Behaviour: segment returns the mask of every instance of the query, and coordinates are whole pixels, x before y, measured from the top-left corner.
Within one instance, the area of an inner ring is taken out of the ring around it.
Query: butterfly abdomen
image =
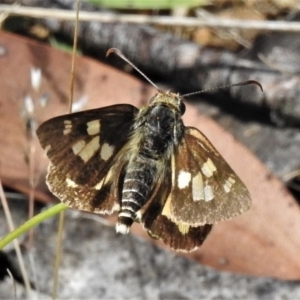
[[[153,184],[153,176],[156,172],[156,168],[154,164],[146,166],[144,163],[139,162],[128,166],[126,174],[124,178],[123,188],[122,191],[121,208],[118,215],[118,222],[116,226],[116,231],[122,233],[128,233],[131,225],[136,218],[136,214],[146,202],[147,200]]]
[[[136,118],[136,124],[141,124],[145,118],[146,122],[142,126],[136,128],[136,132],[132,139],[131,155],[129,163],[126,168],[122,190],[121,207],[118,216],[118,222],[116,226],[116,231],[122,233],[128,233],[131,225],[136,218],[137,213],[146,203],[152,191],[154,183],[163,171],[161,166],[165,166],[165,161],[169,160],[174,146],[174,133],[174,125],[178,116],[173,110],[166,106],[157,104],[153,106]]]

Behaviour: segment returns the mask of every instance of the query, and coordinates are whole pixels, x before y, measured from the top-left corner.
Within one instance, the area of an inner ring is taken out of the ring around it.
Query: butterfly
[[[118,213],[116,228],[117,233],[127,234],[133,222],[140,222],[152,237],[159,239],[175,250],[188,252],[197,249],[204,241],[215,223],[230,219],[248,210],[251,204],[251,198],[245,185],[211,143],[198,129],[184,126],[182,119],[185,109],[182,95],[158,90],[147,106],[139,109],[129,104],[120,104],[59,116],[46,121],[37,130],[37,136],[48,157],[51,161],[46,180],[50,191],[71,208],[102,214]],[[114,52],[123,58],[123,54],[113,47],[109,52]],[[246,83],[257,83],[251,80]]]

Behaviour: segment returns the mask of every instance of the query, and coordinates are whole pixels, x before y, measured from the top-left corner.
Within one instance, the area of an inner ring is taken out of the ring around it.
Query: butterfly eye
[[[182,102],[181,101],[179,108],[182,116],[184,114],[186,110],[186,107],[184,103]]]

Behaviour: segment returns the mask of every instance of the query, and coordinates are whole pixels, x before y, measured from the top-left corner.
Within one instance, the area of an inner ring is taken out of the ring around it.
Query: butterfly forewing
[[[65,176],[69,178],[78,185],[85,185],[88,187],[92,187],[99,183],[109,170],[117,154],[122,148],[129,138],[132,130],[134,119],[138,109],[130,105],[122,104],[76,113],[60,116],[44,122],[37,130],[37,134],[41,143],[53,165]]]
[[[251,204],[251,200],[247,189],[239,178],[204,135],[195,128],[186,128],[184,139],[174,154],[174,162],[172,166],[173,179],[174,181],[170,195],[163,213],[175,222],[183,222],[195,226],[214,223],[232,218],[249,209]]]
[[[47,184],[50,191],[64,203],[73,208],[90,212],[97,213],[110,214],[120,209],[120,193],[119,184],[123,177],[124,167],[124,163],[120,161],[109,170],[98,184],[93,187],[90,187],[86,185],[79,185],[68,177],[52,164],[49,165],[47,177]]]

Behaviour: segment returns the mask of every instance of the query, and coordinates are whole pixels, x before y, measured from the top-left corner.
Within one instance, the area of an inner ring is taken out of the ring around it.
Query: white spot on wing
[[[101,123],[100,125],[100,120],[92,120],[94,121],[87,122],[87,131],[89,135],[94,135],[100,133],[100,129]]]
[[[86,145],[85,141],[81,140],[77,142],[72,146],[73,153],[77,155],[85,146]]]
[[[201,169],[201,170],[206,177],[208,177],[208,178],[213,176],[213,172],[215,172],[217,170],[215,166],[212,161],[208,158],[208,159],[203,165]]]
[[[114,150],[114,146],[109,145],[108,143],[104,143],[101,149],[100,155],[101,159],[104,159],[102,160],[107,161],[112,155]]]
[[[100,137],[99,136],[95,136],[78,154],[82,159],[85,162],[87,162],[94,154],[99,148],[100,144],[99,146]]]
[[[191,180],[191,173],[187,172],[181,170],[179,173],[177,180],[179,189],[182,189],[188,186]]]
[[[204,193],[205,201],[207,202],[213,200],[214,196],[212,188],[210,185],[206,185],[204,188]]]
[[[68,187],[75,188],[78,186],[74,181],[69,178],[67,178],[66,181]]]
[[[192,196],[194,201],[204,200],[205,197],[204,192],[204,190],[203,181],[202,176],[200,171],[196,176],[193,177],[192,182]]]

